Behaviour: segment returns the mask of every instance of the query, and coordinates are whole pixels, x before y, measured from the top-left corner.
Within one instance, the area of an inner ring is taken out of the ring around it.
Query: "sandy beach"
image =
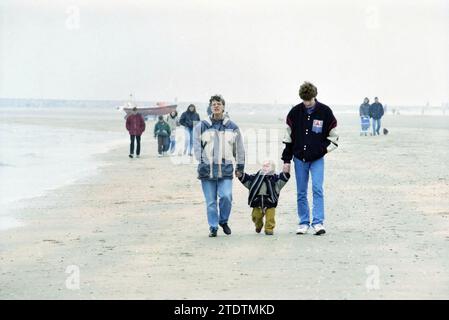
[[[140,159],[128,159],[128,139],[122,116],[112,112],[83,112],[73,109],[70,113],[45,110],[33,113],[18,110],[0,118],[3,123],[27,124],[123,133],[123,142],[109,151],[95,155],[100,166],[97,173],[46,193],[42,196],[21,201],[11,214],[22,223],[21,227],[0,231],[0,299],[449,299],[449,118],[444,116],[385,116],[382,124],[391,131],[387,136],[359,137],[359,120],[356,114],[335,114],[339,122],[340,148],[326,156],[325,187],[326,235],[318,237],[310,233],[302,236],[296,235],[296,188],[294,174],[282,192],[276,215],[276,225],[274,237],[255,233],[247,203],[247,190],[235,178],[233,184],[233,207],[229,224],[233,232],[229,237],[220,230],[217,238],[209,238],[204,199],[194,164],[174,164],[169,158],[157,158],[156,143],[152,136],[153,122],[147,122],[147,130],[142,137],[142,155]],[[257,115],[233,117],[242,130],[269,128],[283,130],[281,119]],[[66,285],[74,265],[79,271],[79,289]],[[247,164],[247,172],[257,171],[257,164]]]

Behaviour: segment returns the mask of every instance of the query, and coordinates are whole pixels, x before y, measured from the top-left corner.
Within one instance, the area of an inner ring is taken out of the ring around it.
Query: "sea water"
[[[11,214],[12,209],[27,199],[40,196],[54,189],[83,178],[95,173],[100,163],[95,155],[99,153],[103,153],[127,141],[120,132],[110,132],[63,128],[46,127],[39,125],[6,124],[2,123],[0,127],[0,231],[21,225]]]

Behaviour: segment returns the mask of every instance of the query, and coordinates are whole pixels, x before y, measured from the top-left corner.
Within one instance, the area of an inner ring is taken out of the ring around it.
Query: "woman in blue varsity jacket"
[[[228,224],[232,203],[232,181],[234,173],[234,167],[233,162],[236,162],[236,172],[243,172],[245,161],[245,151],[242,136],[237,125],[228,118],[224,113],[225,103],[224,99],[218,95],[210,97],[210,103],[212,112],[209,118],[196,125],[194,131],[194,152],[198,165],[198,177],[201,181],[202,189],[206,200],[207,216],[210,231],[209,237],[217,237],[218,226],[222,227],[224,233],[228,235],[232,233]]]
[[[284,163],[284,171],[289,171],[292,158],[294,162],[297,188],[297,211],[299,219],[299,226],[296,232],[298,234],[306,234],[310,226],[312,226],[317,236],[325,233],[324,222],[325,217],[324,212],[324,198],[323,191],[324,169],[324,155],[334,150],[338,147],[338,135],[336,131],[337,121],[329,107],[316,100],[317,93],[317,89],[312,83],[306,82],[300,86],[299,93],[302,102],[291,109],[286,119],[287,131],[283,140],[285,147],[282,156]],[[312,214],[313,218],[310,222],[310,213],[307,195],[307,190],[309,178],[309,173],[312,177],[313,205]]]

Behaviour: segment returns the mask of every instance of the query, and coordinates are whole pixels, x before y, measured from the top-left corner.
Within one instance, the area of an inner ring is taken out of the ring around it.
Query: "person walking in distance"
[[[378,97],[375,97],[375,100],[373,104],[372,103],[369,110],[372,120],[373,136],[378,135],[380,135],[381,122],[381,118],[382,118],[384,114],[384,110],[382,105],[379,101]]]
[[[140,143],[142,134],[145,130],[145,122],[141,114],[138,113],[136,107],[134,107],[130,115],[127,116],[126,121],[126,128],[130,135],[130,147],[129,158],[133,158],[134,150],[134,143],[136,140],[137,144],[136,153],[136,157],[139,158],[141,149]]]
[[[363,136],[361,135],[367,136],[368,134],[369,129],[370,125],[370,107],[369,100],[366,96],[364,100],[364,101],[360,106],[359,110],[359,114],[361,122],[361,128],[360,135]]]
[[[187,155],[192,156],[193,144],[193,128],[198,121],[199,123],[200,119],[199,115],[196,111],[196,109],[195,105],[191,104],[190,104],[185,112],[181,114],[180,121],[180,125],[184,126],[185,130],[185,145],[184,154],[189,154]]]
[[[162,115],[161,114],[158,118],[159,121],[155,124],[154,131],[154,137],[157,138],[158,144],[158,157],[165,156],[167,151],[169,147],[169,140],[171,132],[171,131],[170,127],[168,123],[164,121],[164,119]]]
[[[174,110],[167,116],[165,120],[170,127],[171,131],[170,137],[169,152],[171,154],[175,153],[176,143],[176,128],[180,125],[179,123],[179,119],[178,114],[176,110]]]

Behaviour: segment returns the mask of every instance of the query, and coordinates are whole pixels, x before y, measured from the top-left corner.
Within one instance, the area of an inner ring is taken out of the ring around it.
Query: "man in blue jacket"
[[[370,105],[369,112],[370,112],[370,116],[372,119],[373,135],[380,135],[381,119],[383,117],[384,113],[384,109],[381,103],[379,103],[378,97],[375,97],[375,101],[374,103]]]
[[[337,121],[329,107],[321,103],[316,100],[317,93],[317,89],[312,83],[306,82],[300,86],[299,93],[302,102],[291,109],[286,119],[286,133],[283,141],[285,146],[282,156],[284,163],[284,172],[289,172],[291,159],[294,160],[297,189],[297,211],[299,219],[299,226],[295,233],[300,234],[306,234],[311,224],[317,236],[325,233],[324,222],[324,198],[323,191],[324,169],[324,155],[338,147],[338,135],[336,131]],[[313,201],[313,209],[312,211],[313,219],[310,224],[310,211],[307,196],[307,192],[309,177],[310,173],[312,177]]]

